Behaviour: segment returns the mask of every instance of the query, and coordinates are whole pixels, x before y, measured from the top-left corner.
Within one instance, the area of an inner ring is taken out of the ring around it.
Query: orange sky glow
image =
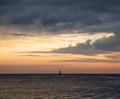
[[[24,37],[24,36],[19,38],[13,37],[2,39],[0,41],[0,50],[1,48],[0,55],[1,53],[0,60],[0,73],[55,73],[60,69],[61,69],[66,73],[119,73],[120,71],[120,66],[119,68],[120,63],[112,61],[113,62],[107,61],[110,59],[106,57],[106,54],[91,55],[71,54],[48,53],[29,53],[29,51],[48,51],[56,49],[61,47],[74,46],[75,46],[76,43],[84,43],[86,40],[91,39],[93,42],[98,39],[104,37],[108,37],[114,34],[110,33],[112,34],[103,33],[99,33],[101,34],[90,35],[86,34],[69,34],[51,35],[44,35],[29,37]],[[113,53],[108,53],[111,55],[113,55]]]

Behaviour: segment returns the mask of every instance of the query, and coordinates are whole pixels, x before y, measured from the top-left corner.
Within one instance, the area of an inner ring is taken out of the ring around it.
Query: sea
[[[56,74],[0,74],[0,99],[120,99],[120,75],[118,74],[64,74],[60,75]]]

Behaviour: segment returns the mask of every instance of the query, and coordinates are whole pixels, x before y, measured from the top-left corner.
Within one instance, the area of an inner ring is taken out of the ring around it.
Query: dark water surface
[[[88,75],[90,74],[82,75],[71,75],[59,75],[45,74],[47,75],[39,74],[28,74],[26,75],[22,74],[16,75],[18,74],[13,74],[11,75],[8,74],[4,75],[0,75],[0,99],[120,99],[120,75]]]

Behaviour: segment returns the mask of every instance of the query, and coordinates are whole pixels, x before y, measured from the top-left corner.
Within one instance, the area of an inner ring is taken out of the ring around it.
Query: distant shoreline
[[[58,75],[60,74],[54,73],[2,73],[4,74],[1,73],[0,75]],[[99,73],[92,73],[94,74],[88,73],[64,73],[60,75],[119,75],[120,75],[120,73],[103,73],[105,74]]]

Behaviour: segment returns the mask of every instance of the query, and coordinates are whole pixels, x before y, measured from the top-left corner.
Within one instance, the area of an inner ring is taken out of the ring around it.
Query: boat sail
[[[62,72],[60,68],[59,73],[59,75],[62,75]]]

